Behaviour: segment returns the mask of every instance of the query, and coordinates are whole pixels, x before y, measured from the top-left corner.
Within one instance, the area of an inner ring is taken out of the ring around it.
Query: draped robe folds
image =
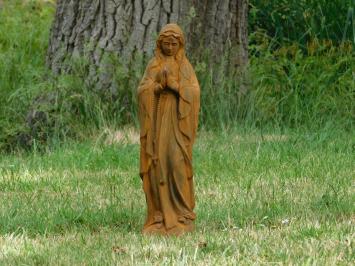
[[[158,93],[153,92],[158,84],[156,77],[169,63],[163,56],[156,55],[149,63],[138,89],[138,94],[140,129],[140,140],[141,144],[140,155],[140,175],[143,181],[143,188],[145,193],[147,205],[147,218],[143,228],[143,233],[179,234],[193,230],[193,221],[196,215],[193,211],[195,204],[193,184],[192,155],[192,148],[196,134],[200,101],[200,88],[192,66],[184,55],[182,45],[179,59],[174,59],[178,70],[167,75],[173,75],[178,82],[178,88],[174,90],[166,87]]]

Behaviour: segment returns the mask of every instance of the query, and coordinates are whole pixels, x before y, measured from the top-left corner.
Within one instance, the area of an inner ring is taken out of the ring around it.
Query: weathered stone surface
[[[194,222],[196,215],[194,211],[195,203],[192,162],[192,148],[196,138],[199,111],[200,107],[200,87],[193,68],[185,54],[185,41],[183,32],[177,24],[171,23],[163,27],[157,39],[156,52],[148,65],[137,90],[140,127],[140,173],[146,198],[147,208],[147,217],[143,229],[143,234],[180,235],[194,230]]]

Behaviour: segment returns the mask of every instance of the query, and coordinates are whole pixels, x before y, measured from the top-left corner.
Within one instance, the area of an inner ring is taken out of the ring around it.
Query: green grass
[[[45,57],[48,44],[50,27],[55,11],[54,5],[47,1],[33,1],[5,0],[0,2],[0,106],[0,147],[4,144],[9,144],[19,133],[27,131],[25,120],[26,115],[31,105],[33,98],[50,87],[48,83],[44,82],[48,74],[45,64]]]
[[[269,36],[273,36],[282,42],[290,40],[305,44],[310,40],[314,38],[325,39],[340,43],[347,40],[354,43],[355,39],[354,16],[354,0],[332,0],[334,1],[322,0],[250,0],[249,19],[249,29],[252,33],[258,30],[266,31]]]
[[[116,132],[106,129],[104,134],[82,143],[73,142],[45,151],[0,156],[0,265],[7,265],[81,265],[85,264],[104,265],[135,265],[139,264],[168,265],[295,264],[314,265],[351,265],[354,261],[354,194],[355,158],[354,147],[355,135],[341,131],[328,130],[315,132],[273,129],[269,131],[239,129],[218,134],[201,131],[194,152],[194,161],[197,209],[196,232],[179,238],[147,237],[140,234],[145,215],[145,200],[138,172],[138,136],[131,130]]]

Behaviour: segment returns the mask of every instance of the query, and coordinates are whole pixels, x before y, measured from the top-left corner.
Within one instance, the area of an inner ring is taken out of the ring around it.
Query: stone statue
[[[192,147],[195,140],[198,122],[198,116],[200,104],[200,88],[193,68],[185,55],[185,41],[183,33],[179,26],[175,24],[167,24],[160,32],[156,45],[155,55],[150,61],[138,88],[139,117],[140,125],[140,175],[143,181],[143,188],[145,193],[147,205],[147,216],[143,230],[143,234],[179,235],[193,230],[196,216],[193,211],[195,204],[193,182],[192,157]]]

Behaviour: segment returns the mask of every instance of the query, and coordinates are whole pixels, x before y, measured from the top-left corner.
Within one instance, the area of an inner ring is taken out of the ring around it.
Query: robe
[[[198,116],[200,104],[200,88],[194,70],[185,55],[175,62],[177,68],[176,73],[169,73],[177,79],[178,88],[174,90],[167,87],[155,94],[154,89],[157,85],[156,75],[166,66],[165,60],[156,56],[149,63],[138,88],[138,96],[140,131],[140,175],[143,181],[143,188],[145,193],[147,205],[147,218],[143,228],[144,233],[178,234],[193,230],[193,222],[196,216],[193,211],[195,204],[193,181],[192,156],[192,148],[195,140],[198,122]]]

